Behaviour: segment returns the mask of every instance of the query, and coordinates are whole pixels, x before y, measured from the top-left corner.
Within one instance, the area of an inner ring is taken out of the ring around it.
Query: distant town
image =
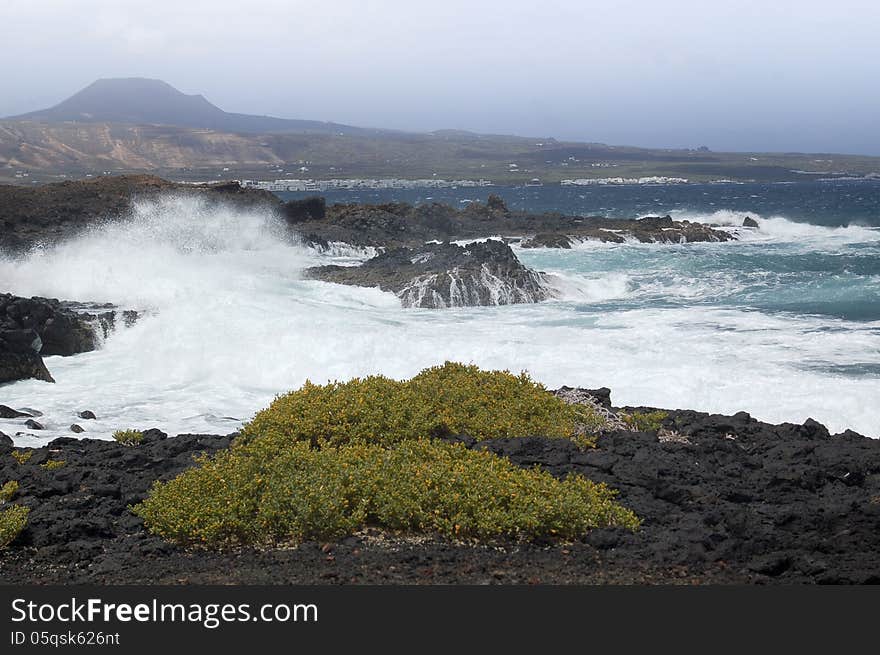
[[[238,180],[243,187],[256,188],[271,191],[312,191],[378,189],[411,189],[434,188],[485,187],[493,186],[492,182],[484,179],[476,180],[412,179],[388,178],[390,179],[331,179],[325,180],[303,179],[280,179],[272,181],[245,180]]]
[[[418,179],[387,178],[383,179],[278,179],[270,181],[246,179],[238,180],[242,186],[276,192],[306,192],[310,191],[319,192],[338,190],[385,189],[428,189],[488,187],[495,186],[494,182],[484,179],[475,180],[467,179],[449,180],[434,178]],[[689,183],[689,179],[677,177],[648,176],[635,178],[620,177],[565,179],[558,183],[564,186],[623,185],[654,185],[685,184]],[[526,186],[544,186],[540,179],[535,178],[525,183]]]

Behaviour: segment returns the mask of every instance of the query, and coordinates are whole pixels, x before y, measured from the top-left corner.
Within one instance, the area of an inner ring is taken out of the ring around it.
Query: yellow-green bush
[[[552,395],[525,374],[517,376],[505,371],[483,371],[476,367],[448,362],[442,366],[426,369],[410,380],[401,382],[378,376],[319,386],[308,382],[299,390],[280,396],[266,409],[258,413],[242,431],[241,444],[256,439],[270,440],[279,447],[296,440],[336,445],[357,441],[389,445],[404,440],[443,434],[466,434],[478,440],[500,437],[522,436],[573,437],[587,443],[589,435],[584,433],[584,425],[597,429],[604,420],[588,407],[567,404]]]
[[[59,469],[66,465],[66,460],[48,460],[39,466],[42,468],[51,471]]]
[[[25,506],[14,505],[0,511],[0,549],[4,549],[18,536],[25,526],[30,509]]]
[[[302,441],[279,451],[274,444],[257,440],[246,447],[224,451],[166,483],[155,483],[148,498],[134,509],[153,533],[182,544],[270,544],[339,538],[370,525],[403,533],[426,532],[466,538],[519,537],[577,538],[593,528],[604,526],[638,527],[638,520],[630,511],[613,502],[614,492],[575,474],[561,481],[538,469],[523,469],[491,453],[468,450],[463,445],[425,440],[407,440],[388,446],[359,442],[317,449]]]
[[[11,454],[18,463],[22,465],[28,462],[33,455],[33,450],[14,450]]]
[[[113,439],[124,445],[133,446],[137,445],[143,440],[143,433],[139,431],[130,429],[128,430],[118,430],[113,433]]]
[[[5,483],[0,489],[0,503],[4,503],[9,502],[14,494],[15,494],[19,487],[19,483],[14,480]]]

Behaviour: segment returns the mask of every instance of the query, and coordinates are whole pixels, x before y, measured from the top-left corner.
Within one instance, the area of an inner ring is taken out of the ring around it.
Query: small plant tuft
[[[16,460],[20,465],[27,463],[33,455],[33,450],[14,450],[11,454]]]
[[[39,466],[44,469],[49,471],[53,471],[61,468],[66,465],[66,460],[48,460]]]
[[[632,431],[643,432],[650,432],[659,430],[662,426],[662,422],[668,417],[668,413],[661,410],[650,412],[634,412],[622,415],[623,420]]]
[[[5,503],[9,502],[17,491],[19,487],[19,483],[14,480],[5,483],[0,489],[0,503]]]
[[[0,511],[0,550],[4,549],[15,540],[15,539],[25,527],[30,509],[26,507],[18,505],[13,505]]]
[[[120,443],[127,446],[136,446],[143,440],[143,433],[140,431],[128,429],[129,430],[118,430],[113,433],[113,438]]]

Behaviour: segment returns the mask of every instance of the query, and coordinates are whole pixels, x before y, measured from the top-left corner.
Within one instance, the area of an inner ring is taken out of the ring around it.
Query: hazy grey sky
[[[414,130],[450,128],[662,147],[691,147],[705,144],[713,149],[829,151],[880,154],[880,2],[876,0],[702,0],[579,0],[435,0],[228,1],[2,0],[0,7],[0,59],[3,63],[0,117],[53,105],[99,77],[159,77],[187,93],[201,93],[225,110]]]

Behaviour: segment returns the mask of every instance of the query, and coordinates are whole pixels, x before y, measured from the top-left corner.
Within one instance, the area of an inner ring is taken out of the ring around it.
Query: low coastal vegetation
[[[18,505],[13,505],[0,511],[0,550],[5,549],[18,536],[25,526],[30,509],[26,507]]]
[[[124,445],[131,446],[136,446],[143,440],[143,433],[136,430],[126,429],[128,430],[118,430],[113,433],[113,439]]]
[[[410,440],[387,447],[363,442],[316,449],[303,442],[294,443],[281,454],[271,448],[269,460],[261,456],[260,449],[231,449],[168,482],[155,485],[149,498],[135,509],[154,533],[180,544],[272,544],[341,538],[370,525],[401,533],[428,532],[450,537],[486,539],[494,537],[543,537],[576,538],[596,527],[614,525],[636,528],[638,521],[632,513],[613,502],[614,491],[576,475],[560,481],[540,469],[523,469],[498,456],[439,441]]]
[[[668,413],[660,410],[649,412],[633,412],[621,415],[622,419],[630,430],[642,432],[651,432],[659,430],[662,426],[663,420],[667,418]]]
[[[5,483],[0,489],[0,504],[9,502],[17,491],[19,487],[19,483],[14,480]]]
[[[307,441],[313,445],[339,445],[355,441],[388,445],[412,438],[465,434],[477,440],[518,436],[538,436],[575,439],[584,445],[591,445],[593,433],[604,425],[604,418],[591,407],[569,404],[553,396],[526,374],[515,375],[506,371],[484,371],[475,366],[448,362],[443,365],[426,369],[408,381],[400,381],[378,376],[325,385],[306,384],[299,390],[280,396],[243,429],[241,442],[257,439],[283,446],[292,441]]]
[[[519,468],[502,457],[439,440],[443,436],[465,434],[477,440],[529,435],[586,440],[586,426],[598,427],[601,419],[592,408],[563,403],[525,375],[483,371],[476,367],[451,363],[425,370],[407,382],[374,377],[320,386],[308,383],[299,390],[279,397],[248,424],[230,450],[199,459],[198,466],[167,482],[155,483],[148,498],[133,509],[152,532],[176,543],[214,547],[233,544],[273,545],[342,537],[369,526],[404,534],[425,533],[465,539],[519,538],[575,539],[595,527],[620,526],[635,529],[640,522],[633,513],[614,502],[615,491],[576,475],[560,480],[541,470]]]
[[[48,460],[39,466],[44,469],[49,471],[53,471],[62,468],[66,465],[66,460]]]
[[[14,450],[11,454],[14,459],[21,465],[25,464],[29,461],[33,454],[33,450]]]

